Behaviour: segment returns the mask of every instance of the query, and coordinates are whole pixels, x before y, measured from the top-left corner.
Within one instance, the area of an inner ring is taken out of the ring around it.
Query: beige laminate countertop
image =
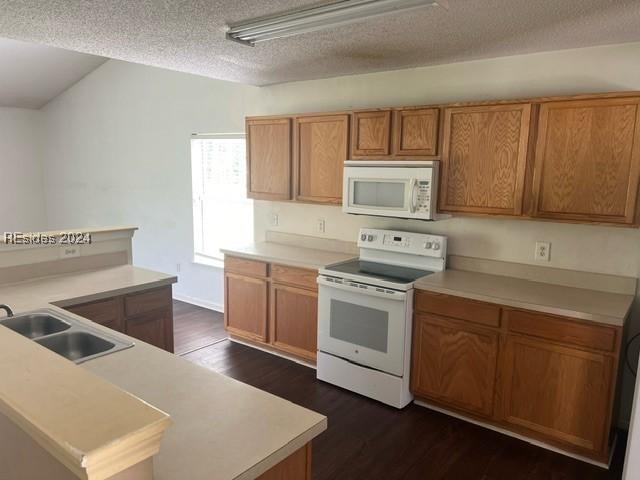
[[[83,302],[88,302],[111,296],[121,295],[146,289],[169,285],[178,281],[175,276],[165,274],[129,265],[122,265],[89,271],[84,271],[34,279],[17,283],[0,285],[0,303],[5,303],[12,307],[15,313],[28,310],[46,307],[50,304],[54,304],[58,306],[66,306]]]
[[[136,344],[131,348],[86,362],[78,366],[55,356],[56,363],[64,363],[70,372],[93,374],[169,414],[172,424],[165,432],[160,451],[154,458],[155,480],[187,479],[192,480],[249,480],[257,477],[302,447],[327,428],[326,417],[285,400],[192,363],[184,359],[89,321],[69,312],[62,312],[90,325],[95,329],[103,329],[111,336],[128,338]],[[125,265],[92,271],[73,273],[0,286],[0,301],[14,307],[16,313],[45,307],[55,310],[59,307],[171,284],[176,281],[176,277],[131,266]],[[4,336],[0,335],[0,347],[17,336],[8,330]],[[60,426],[62,439],[65,435],[64,426]],[[29,348],[41,350],[38,346],[30,344]]]
[[[549,284],[505,276],[459,270],[448,270],[421,278],[415,284],[415,288],[433,292],[446,294],[541,312],[571,317],[616,326],[622,326],[634,300],[634,296]]]
[[[170,415],[173,425],[165,432],[159,453],[154,459],[155,480],[232,480],[245,480],[254,479],[302,447],[327,428],[326,417],[285,400],[197,365],[144,343],[138,343],[133,348],[84,363],[82,367],[146,401]]]
[[[272,242],[259,242],[239,247],[225,248],[220,250],[225,254],[246,258],[304,268],[315,269],[317,270],[326,266],[355,258],[357,255],[347,253],[316,249],[289,245]]]

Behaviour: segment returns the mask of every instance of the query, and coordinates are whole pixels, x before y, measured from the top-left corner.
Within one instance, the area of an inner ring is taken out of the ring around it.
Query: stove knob
[[[425,249],[431,249],[432,247],[432,242],[426,242],[424,246]]]
[[[367,236],[367,240],[370,242],[372,242],[375,238],[375,236],[370,234]]]
[[[360,237],[361,241],[366,241],[367,237],[367,235],[363,233]]]
[[[433,250],[437,250],[436,251],[440,249],[440,244],[438,243],[434,243],[433,246]]]

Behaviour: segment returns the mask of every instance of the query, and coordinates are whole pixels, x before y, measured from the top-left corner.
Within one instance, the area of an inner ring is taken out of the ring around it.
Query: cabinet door
[[[172,315],[167,309],[163,309],[126,318],[126,334],[130,336],[157,347],[171,352],[173,351],[172,338],[170,341],[166,326],[170,320],[169,315]]]
[[[468,411],[478,415],[490,417],[493,413],[493,408],[499,343],[497,332],[464,325],[461,321],[455,323],[438,316],[421,314],[415,316],[412,354],[411,389],[416,396],[433,399],[443,404]]]
[[[534,185],[534,216],[557,219],[632,224],[634,220],[640,173],[640,98],[602,99],[579,101],[553,102],[543,104],[540,109],[539,128],[535,160]]]
[[[521,215],[522,209],[524,186],[531,108],[530,104],[513,104],[509,105],[461,107],[444,109],[444,134],[441,170],[440,210],[444,212],[460,212],[511,215]]]
[[[270,300],[271,306],[270,318],[271,322],[271,343],[280,349],[307,359],[315,361],[317,348],[317,291],[296,288],[273,283],[271,287],[271,296]]]
[[[359,157],[380,157],[388,156],[390,152],[391,114],[391,110],[375,110],[377,111],[354,112],[352,118],[352,155],[354,158]]]
[[[247,190],[249,198],[272,200],[291,200],[291,153],[292,149],[291,136],[291,118],[279,118],[277,119],[247,119],[246,125],[247,143]]]
[[[342,185],[344,161],[348,159],[349,127],[349,115],[341,115],[302,117],[296,119],[296,147],[297,183],[296,200],[324,203],[342,204]]]
[[[268,287],[265,279],[247,277],[229,273],[225,273],[225,308],[224,315],[226,328],[230,333],[256,341],[267,342],[267,301]]]
[[[438,152],[438,131],[439,109],[435,108],[430,108],[426,109],[409,109],[396,111],[394,114],[394,147],[393,154],[400,156],[406,156],[418,159],[423,158],[431,158],[437,156]]]
[[[599,453],[606,448],[606,436],[608,413],[608,400],[612,378],[612,359],[606,355],[587,352],[572,348],[555,345],[545,341],[511,335],[507,337],[504,360],[503,420],[507,422],[539,433],[548,438]]]
[[[78,305],[71,306],[66,308],[70,312],[117,331],[124,332],[124,314],[123,301],[122,297],[114,297],[106,299]]]

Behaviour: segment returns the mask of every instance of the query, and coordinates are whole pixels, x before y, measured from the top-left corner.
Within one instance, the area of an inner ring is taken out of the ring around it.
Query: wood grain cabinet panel
[[[104,326],[120,332],[124,332],[124,310],[122,297],[113,297],[102,300],[66,307],[65,309],[75,314],[90,320]]]
[[[225,325],[228,331],[236,335],[244,337],[254,341],[267,342],[267,303],[268,287],[267,280],[248,277],[225,272],[225,309],[224,313]]]
[[[260,476],[256,480],[312,480],[311,470],[312,462],[312,454],[311,443],[301,448]]]
[[[440,403],[471,412],[478,415],[490,417],[493,412],[499,342],[497,332],[473,327],[464,327],[458,322],[453,322],[434,315],[419,314],[414,318],[413,359],[411,374],[412,391],[415,395],[436,400]]]
[[[272,200],[291,200],[292,163],[291,118],[260,119],[247,119],[246,123],[247,145],[247,194],[249,198]]]
[[[317,291],[303,289],[272,283],[270,299],[271,310],[270,315],[270,340],[273,345],[292,354],[314,361],[316,360],[317,346]]]
[[[394,112],[393,131],[393,155],[406,156],[417,159],[432,158],[438,156],[438,132],[439,108],[428,108],[426,109],[409,109],[399,110]]]
[[[276,264],[271,264],[271,278],[275,281],[279,283],[313,290],[317,290],[318,285],[317,282],[318,272],[319,271]]]
[[[162,349],[173,352],[173,328],[172,330],[173,323],[171,320],[171,339],[167,330],[168,317],[171,313],[164,310],[158,310],[126,318],[126,334]]]
[[[250,259],[225,255],[224,264],[225,271],[242,275],[261,277],[266,277],[268,274],[268,265],[267,263]]]
[[[545,437],[592,452],[601,452],[603,457],[607,448],[609,395],[613,379],[613,359],[603,354],[591,353],[534,339],[509,335],[506,344],[504,363],[503,419],[507,422],[541,434]]]
[[[296,199],[311,202],[338,204],[342,203],[342,185],[344,161],[348,159],[349,143],[349,115],[336,115],[299,117],[295,121],[296,142],[295,149],[296,156],[297,176]]]
[[[351,151],[354,158],[365,158],[369,157],[373,158],[389,156],[390,152],[391,125],[392,113],[390,109],[382,109],[384,110],[364,111],[354,112],[352,116],[352,129],[351,133],[352,147]]]
[[[415,305],[416,311],[430,313],[463,320],[470,322],[492,327],[500,327],[500,321],[501,311],[499,306],[492,304],[454,296],[421,290],[417,290],[415,296]]]
[[[529,103],[500,105],[478,106],[446,108],[444,114],[443,152],[441,166],[441,183],[439,209],[444,212],[458,212],[509,215],[520,215],[522,211],[531,108]]]
[[[545,103],[540,106],[538,138],[536,148],[534,178],[534,216],[549,219],[633,224],[635,219],[640,171],[640,97],[584,100]]]

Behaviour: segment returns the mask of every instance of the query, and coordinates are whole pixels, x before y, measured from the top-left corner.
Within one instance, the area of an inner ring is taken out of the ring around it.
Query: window
[[[193,186],[194,252],[194,262],[220,266],[223,259],[220,248],[226,245],[236,245],[253,242],[253,202],[246,197],[246,148],[245,135],[195,135],[191,141],[192,174]]]

